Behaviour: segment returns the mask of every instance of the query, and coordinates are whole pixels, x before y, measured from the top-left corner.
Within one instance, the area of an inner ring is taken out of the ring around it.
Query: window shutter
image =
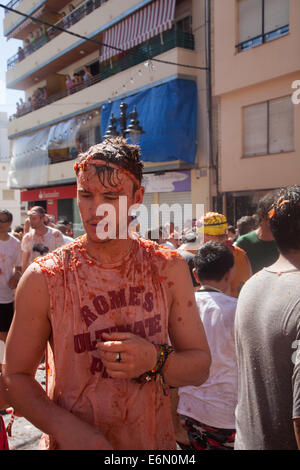
[[[183,228],[186,221],[192,219],[192,207],[191,191],[183,191],[179,192],[173,191],[175,192],[163,192],[159,193],[159,205],[166,204],[171,208],[175,209],[175,212],[170,212],[170,220],[174,222],[180,232]],[[160,225],[164,223],[161,212],[160,217]],[[190,204],[190,210],[186,208],[186,212],[184,205]]]
[[[253,38],[262,34],[262,0],[239,0],[238,9],[238,36],[239,34],[238,42],[241,43],[248,40]]]
[[[244,108],[243,113],[243,123],[244,127],[243,132],[244,141],[243,156],[250,156],[267,154],[267,102],[253,105]]]
[[[269,106],[269,149],[270,153],[276,153],[294,151],[294,120],[293,116],[294,110],[290,96],[281,98],[270,101]]]
[[[264,28],[266,34],[272,31],[276,30],[281,27],[289,24],[289,0],[265,0],[265,5]]]

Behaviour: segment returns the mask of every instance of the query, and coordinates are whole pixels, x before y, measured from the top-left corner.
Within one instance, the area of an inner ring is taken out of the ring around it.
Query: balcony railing
[[[44,96],[35,104],[25,103],[22,109],[12,117],[17,118],[57,101],[71,94],[77,93],[83,89],[100,82],[116,74],[163,53],[176,47],[193,50],[194,48],[194,37],[192,33],[177,31],[174,28],[165,32],[134,48],[127,52],[120,54],[111,60],[109,60],[104,63],[100,64],[100,73],[93,76],[83,83],[74,85],[71,89],[65,89],[48,97]]]
[[[63,32],[55,28],[55,26],[66,30],[78,22],[83,18],[88,15],[103,4],[109,0],[88,0],[82,4],[66,16],[53,25],[54,26],[44,30],[44,33],[40,37],[35,39],[30,43],[22,48],[20,48],[18,52],[7,60],[7,70],[9,70],[26,57],[30,55],[34,52],[39,49],[45,44],[49,42]]]
[[[12,7],[19,5],[21,2],[21,0],[11,0],[6,6],[10,8],[14,8]],[[10,11],[11,10],[7,10],[5,9],[4,15],[7,15]]]
[[[255,47],[286,35],[289,33],[289,25],[285,25],[278,28],[276,29],[267,33],[262,34],[245,41],[240,43],[236,45],[236,47],[239,53],[240,52],[245,51]]]

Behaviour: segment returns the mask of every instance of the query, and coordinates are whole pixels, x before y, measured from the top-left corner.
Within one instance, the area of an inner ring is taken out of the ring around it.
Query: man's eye
[[[92,197],[91,196],[91,194],[89,193],[81,193],[81,197],[86,198]]]

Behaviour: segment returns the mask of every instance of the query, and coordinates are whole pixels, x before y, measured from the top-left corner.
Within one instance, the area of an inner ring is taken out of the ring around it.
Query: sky
[[[24,100],[24,92],[21,90],[12,90],[6,89],[6,81],[7,59],[11,57],[16,54],[19,45],[22,45],[22,41],[11,39],[7,41],[3,34],[3,29],[4,9],[0,6],[0,52],[1,50],[0,59],[0,112],[7,112],[8,117],[14,113],[16,109],[16,103],[21,96]],[[7,4],[9,0],[4,3]]]

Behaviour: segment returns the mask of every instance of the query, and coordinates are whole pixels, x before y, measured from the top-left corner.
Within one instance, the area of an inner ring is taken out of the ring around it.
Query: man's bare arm
[[[29,264],[30,254],[30,252],[26,252],[22,251],[22,273],[24,273],[27,268]]]
[[[37,427],[54,438],[59,449],[111,449],[110,445],[98,431],[88,424],[84,422],[68,411],[60,407],[48,398],[44,390],[35,379],[35,373],[45,350],[46,344],[51,334],[51,326],[48,318],[49,304],[48,292],[45,280],[37,265],[32,264],[22,277],[17,290],[15,316],[7,339],[6,350],[6,363],[3,376],[4,386],[3,398],[21,414]]]
[[[195,296],[189,270],[186,261],[181,259],[175,261],[169,271],[167,284],[169,287],[171,296],[170,300],[171,304],[169,316],[169,336],[172,344],[175,349],[174,353],[170,354],[163,369],[166,382],[170,385],[176,387],[188,385],[192,385],[199,386],[208,379],[211,360],[210,351],[205,332],[198,310],[195,300]]]

